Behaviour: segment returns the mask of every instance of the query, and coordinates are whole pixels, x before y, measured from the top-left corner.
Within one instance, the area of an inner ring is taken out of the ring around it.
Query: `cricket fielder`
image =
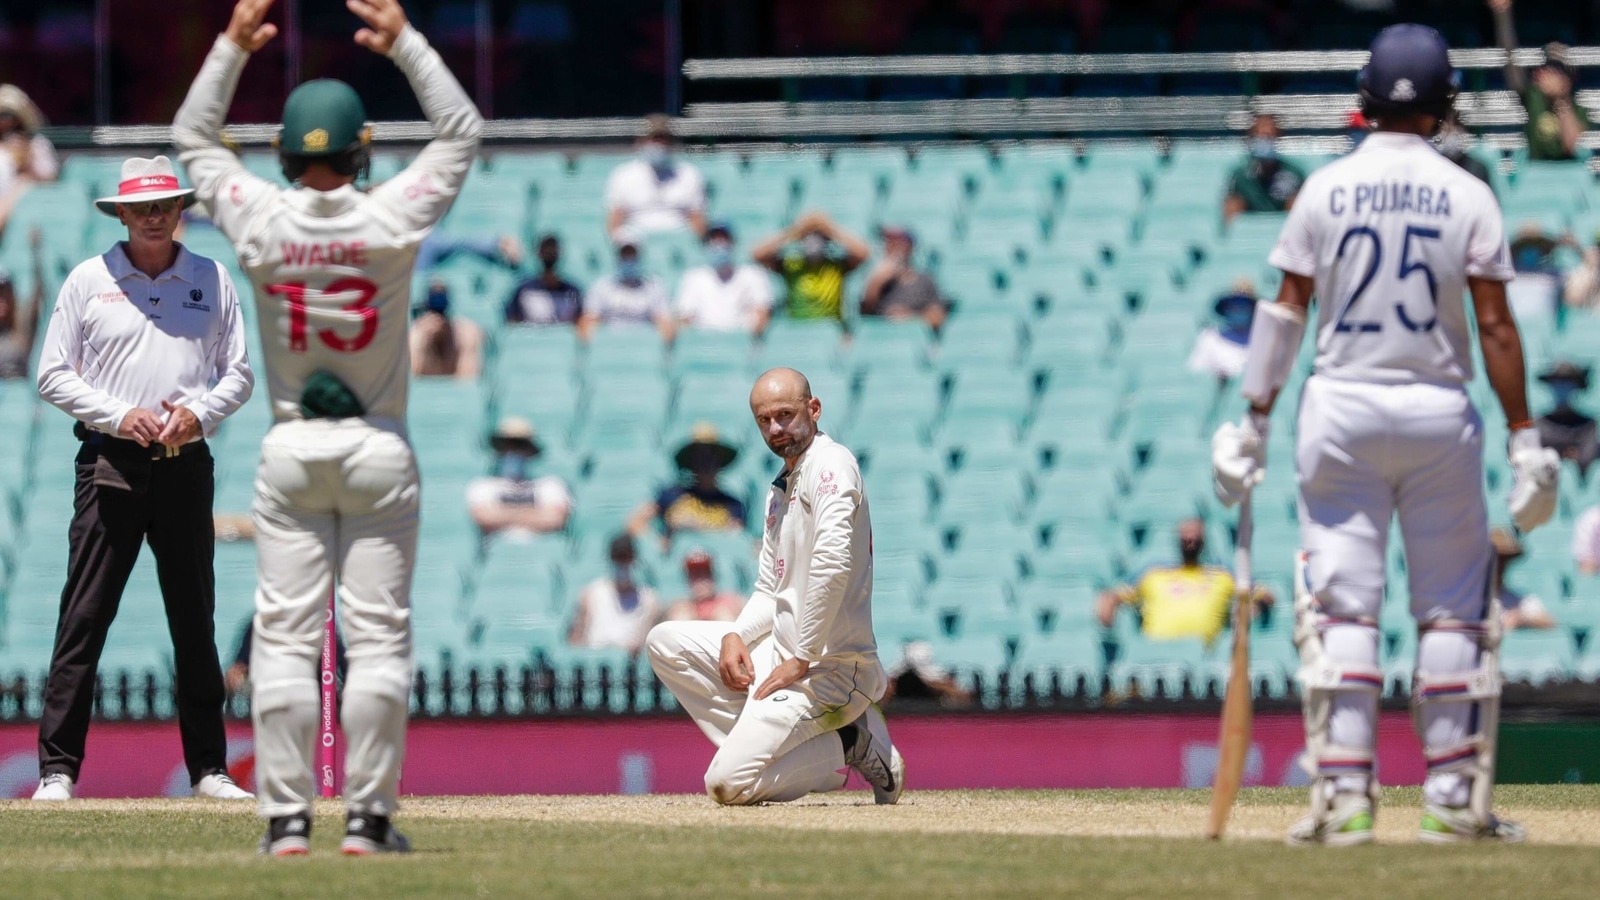
[[[409,24],[397,0],[350,0],[346,5],[368,25],[354,35],[357,43],[392,59],[408,78],[437,136],[401,174],[366,193],[353,184],[368,162],[369,132],[360,98],[344,83],[323,79],[299,85],[287,98],[278,148],[288,190],[252,175],[219,139],[225,116],[247,58],[277,34],[263,19],[273,0],[240,0],[225,33],[216,40],[175,120],[174,139],[198,193],[235,249],[254,287],[274,423],[263,443],[253,512],[259,561],[252,679],[259,810],[270,823],[261,850],[277,856],[308,853],[314,787],[312,766],[318,719],[318,665],[326,605],[334,584],[349,664],[341,712],[345,734],[346,854],[408,850],[408,843],[391,825],[404,746],[412,668],[409,596],[417,541],[419,478],[407,435],[409,287],[418,246],[456,196],[478,147],[482,118],[434,50]]]
[[[1489,803],[1499,696],[1498,617],[1490,587],[1492,554],[1483,489],[1483,424],[1464,387],[1472,376],[1469,319],[1462,295],[1470,289],[1488,379],[1510,424],[1509,458],[1516,480],[1509,499],[1511,517],[1525,531],[1549,519],[1556,497],[1557,455],[1542,446],[1528,413],[1522,346],[1504,291],[1513,274],[1499,207],[1487,186],[1439,154],[1429,142],[1452,107],[1456,84],[1444,39],[1430,27],[1402,23],[1379,33],[1359,82],[1364,114],[1376,127],[1354,152],[1314,173],[1304,186],[1268,261],[1286,273],[1276,303],[1257,308],[1242,385],[1251,408],[1242,424],[1224,424],[1213,441],[1218,498],[1230,505],[1263,477],[1268,416],[1296,358],[1313,293],[1320,298],[1315,366],[1301,396],[1295,449],[1303,555],[1296,581],[1296,636],[1306,717],[1312,812],[1287,835],[1291,844],[1354,845],[1373,841],[1374,729],[1381,686],[1378,622],[1391,517],[1397,516],[1408,560],[1412,612],[1420,628],[1412,710],[1429,766],[1419,838],[1428,842],[1521,841],[1524,829],[1494,816]]]
[[[738,805],[790,800],[844,786],[846,765],[858,771],[872,787],[878,804],[895,804],[903,788],[904,765],[875,703],[888,683],[878,659],[871,621],[872,545],[869,507],[854,454],[817,429],[822,407],[803,375],[791,369],[774,369],[759,377],[749,401],[766,445],[786,463],[769,491],[758,576],[753,594],[736,622],[664,622],[651,630],[645,645],[653,669],[717,748],[705,778],[707,792],[719,804]]]

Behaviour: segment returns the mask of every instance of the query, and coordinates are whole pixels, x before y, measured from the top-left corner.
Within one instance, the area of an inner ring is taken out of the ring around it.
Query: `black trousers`
[[[154,556],[174,651],[176,675],[176,708],[186,764],[192,784],[205,775],[226,771],[226,740],[223,723],[224,684],[214,641],[214,464],[208,448],[193,444],[184,455],[154,461],[119,448],[115,452],[87,442],[78,456],[68,575],[63,593],[40,730],[39,751],[41,775],[63,773],[77,779],[83,758],[98,663],[111,625],[142,544],[147,540]]]

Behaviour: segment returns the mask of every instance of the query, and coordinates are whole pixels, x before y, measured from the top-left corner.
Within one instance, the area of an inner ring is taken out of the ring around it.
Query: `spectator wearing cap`
[[[409,335],[412,374],[416,376],[451,376],[465,379],[477,377],[481,371],[482,361],[483,331],[477,324],[467,319],[450,316],[450,301],[447,285],[441,280],[433,279],[423,302],[415,311]]]
[[[1231,291],[1215,300],[1213,309],[1218,321],[1204,328],[1197,337],[1187,363],[1188,371],[1210,374],[1221,380],[1235,379],[1243,371],[1247,356],[1247,346],[1257,300],[1253,284],[1247,280],[1239,280]]]
[[[1586,111],[1575,102],[1573,90],[1577,72],[1567,63],[1567,47],[1557,42],[1545,46],[1545,62],[1528,72],[1514,62],[1511,54],[1517,47],[1512,0],[1487,0],[1493,13],[1498,41],[1507,52],[1505,78],[1507,86],[1518,94],[1527,114],[1525,130],[1529,158],[1533,160],[1570,160],[1576,158],[1580,136],[1592,126]]]
[[[680,280],[674,310],[679,324],[685,327],[724,332],[745,332],[758,335],[764,332],[771,316],[774,299],[771,279],[767,272],[752,264],[735,264],[734,237],[728,225],[718,223],[706,231],[704,244],[706,264],[686,271]]]
[[[1536,423],[1542,445],[1556,450],[1562,458],[1573,461],[1578,467],[1581,476],[1586,477],[1588,469],[1600,455],[1600,435],[1594,418],[1574,408],[1573,402],[1576,396],[1588,389],[1591,369],[1568,361],[1560,361],[1537,377],[1552,394],[1554,406],[1549,412],[1537,418]]]
[[[1600,309],[1600,229],[1592,237],[1590,246],[1584,249],[1581,263],[1566,274],[1563,288],[1563,304],[1570,308],[1592,310]]]
[[[869,272],[859,308],[862,316],[880,316],[891,321],[920,318],[936,331],[942,327],[947,315],[947,306],[931,276],[913,266],[915,239],[911,230],[896,226],[883,226],[878,232],[884,246],[884,258]]]
[[[630,240],[618,245],[616,269],[613,274],[602,279],[593,285],[584,300],[583,312],[578,324],[578,333],[583,340],[589,340],[598,326],[635,325],[654,324],[663,341],[671,341],[674,331],[667,296],[660,282],[645,273],[639,247]]]
[[[467,487],[467,499],[470,515],[484,538],[499,534],[525,539],[538,534],[558,531],[566,526],[574,502],[565,482],[553,475],[533,476],[530,471],[533,462],[542,452],[531,423],[520,417],[506,416],[489,439],[494,456],[493,474],[475,479]]]
[[[1497,564],[1494,569],[1495,577],[1494,593],[1498,596],[1502,607],[1501,622],[1504,630],[1527,629],[1553,629],[1556,624],[1542,599],[1532,594],[1524,594],[1508,587],[1504,583],[1509,567],[1524,555],[1524,547],[1511,530],[1503,527],[1491,528],[1490,537],[1497,559]]]
[[[745,526],[746,512],[744,503],[724,490],[719,483],[720,473],[737,458],[738,450],[721,439],[718,431],[711,423],[701,422],[694,425],[691,438],[675,454],[674,461],[684,480],[662,490],[656,497],[638,507],[629,519],[628,532],[635,535],[644,534],[652,521],[659,522],[663,537],[668,540],[677,533],[688,531],[741,531]]]
[[[792,319],[841,319],[844,279],[868,259],[871,250],[861,238],[845,230],[824,213],[814,210],[801,216],[786,229],[765,239],[752,250],[752,257],[757,263],[781,276],[785,283],[785,312]]]
[[[608,554],[612,571],[589,583],[580,593],[575,614],[568,631],[568,643],[574,647],[593,648],[620,648],[634,655],[643,647],[648,632],[660,619],[660,606],[655,590],[638,582],[635,567],[637,556],[632,538],[625,533],[612,538]]]
[[[34,290],[26,307],[20,306],[11,274],[0,267],[0,380],[27,378],[36,337],[38,317],[44,301],[44,277],[41,248],[42,238],[38,229],[33,229],[29,236]]]
[[[518,284],[512,291],[505,304],[504,319],[508,324],[549,325],[565,324],[576,325],[583,314],[583,292],[578,286],[567,280],[560,273],[561,244],[556,234],[545,234],[538,243],[537,254],[541,267],[540,273]]]
[[[1241,213],[1284,212],[1291,208],[1305,180],[1305,174],[1297,165],[1281,158],[1275,143],[1282,133],[1274,116],[1264,114],[1256,116],[1246,136],[1247,158],[1231,173],[1227,184],[1223,208],[1223,218],[1225,225]]]
[[[638,141],[636,158],[620,165],[610,174],[605,191],[607,232],[613,241],[635,240],[650,233],[688,229],[698,236],[706,232],[704,179],[698,169],[675,155],[676,141],[670,130],[670,118],[659,114],[648,117],[646,132]]]
[[[0,153],[0,198],[9,195],[18,184],[29,182],[53,182],[59,177],[59,164],[53,143],[38,131],[44,123],[44,117],[28,95],[16,85],[0,84],[0,148],[6,152]]]
[[[685,557],[684,564],[690,595],[674,603],[668,608],[665,619],[676,621],[705,621],[734,622],[744,606],[744,598],[733,592],[719,590],[714,575],[712,558],[704,548],[695,548]]]

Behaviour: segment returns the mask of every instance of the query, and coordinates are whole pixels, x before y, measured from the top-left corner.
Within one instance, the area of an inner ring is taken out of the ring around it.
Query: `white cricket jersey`
[[[871,615],[873,567],[870,513],[857,461],[849,450],[820,432],[787,475],[781,475],[769,490],[759,571],[752,597],[737,620],[736,629],[747,644],[770,632],[781,661],[796,657],[814,663],[824,660],[867,664],[881,673]]]
[[[1364,382],[1392,384],[1420,382],[1459,386],[1472,378],[1469,320],[1464,299],[1468,277],[1507,282],[1514,277],[1499,207],[1487,185],[1438,153],[1429,142],[1417,136],[1380,132],[1369,135],[1353,152],[1313,173],[1303,186],[1268,262],[1279,270],[1314,278],[1318,307],[1316,371],[1319,375]]]
[[[676,316],[694,327],[714,331],[752,331],[757,323],[759,315],[772,309],[774,302],[774,292],[768,271],[754,265],[744,264],[734,268],[729,278],[724,280],[712,266],[701,266],[685,272],[679,284],[675,304]]]
[[[115,435],[124,417],[134,408],[147,409],[165,422],[162,400],[189,409],[197,418],[205,435],[213,434],[218,424],[246,401],[253,389],[238,295],[228,273],[216,261],[193,254],[180,245],[173,265],[153,279],[133,266],[120,242],[105,253],[80,263],[64,281],[52,312],[40,358],[37,384],[42,398],[97,431]]]
[[[255,289],[269,391],[276,421],[298,419],[301,391],[309,374],[325,369],[351,387],[371,419],[385,420],[403,430],[408,388],[410,283],[419,244],[447,211],[465,179],[478,146],[483,121],[453,75],[419,32],[407,25],[389,55],[407,77],[437,135],[398,176],[363,193],[351,184],[326,193],[299,187],[286,189],[250,173],[218,137],[247,55],[224,36],[217,39],[174,122],[174,140],[186,169],[219,229],[230,239]]]

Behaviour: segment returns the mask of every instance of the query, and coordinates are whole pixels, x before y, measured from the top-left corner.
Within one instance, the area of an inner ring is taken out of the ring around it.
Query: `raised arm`
[[[424,233],[444,216],[464,182],[479,147],[483,125],[482,118],[460,84],[425,38],[409,24],[397,0],[347,0],[347,6],[369,25],[356,33],[356,42],[393,60],[408,80],[416,94],[425,116],[438,134],[402,173],[373,190],[373,196],[388,209],[404,230]]]
[[[173,126],[173,140],[179,151],[179,158],[194,185],[199,199],[206,204],[217,227],[236,245],[243,240],[249,224],[279,190],[277,186],[247,171],[234,152],[224,145],[221,134],[243,68],[251,55],[278,34],[276,26],[263,20],[274,0],[239,0],[225,32],[216,39],[179,110]]]
[[[1511,55],[1517,46],[1512,9],[1512,0],[1488,0],[1488,5],[1493,14],[1495,25],[1496,41],[1507,54],[1504,71],[1507,86],[1520,95],[1528,88],[1527,74],[1513,62]]]

